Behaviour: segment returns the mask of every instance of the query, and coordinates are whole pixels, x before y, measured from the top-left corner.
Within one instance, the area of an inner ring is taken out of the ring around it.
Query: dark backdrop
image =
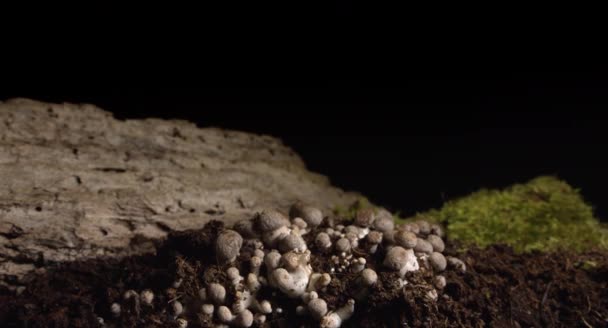
[[[493,80],[423,80],[382,83],[372,79],[329,80],[298,88],[284,88],[279,84],[248,88],[187,88],[179,89],[147,88],[99,89],[73,88],[51,91],[47,89],[5,92],[0,98],[19,96],[49,101],[90,102],[112,112],[119,118],[159,117],[184,119],[196,122],[200,126],[215,126],[272,135],[281,138],[301,155],[310,169],[328,176],[336,186],[362,192],[375,202],[406,214],[440,206],[443,200],[465,195],[481,187],[500,188],[543,174],[557,175],[581,190],[586,199],[595,206],[597,214],[605,220],[608,216],[608,198],[604,190],[608,178],[605,154],[608,144],[606,119],[600,116],[608,103],[608,82],[592,73],[537,73],[512,74],[507,77]]]

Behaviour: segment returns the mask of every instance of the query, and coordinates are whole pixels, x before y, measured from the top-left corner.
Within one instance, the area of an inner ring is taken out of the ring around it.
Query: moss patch
[[[608,248],[608,229],[600,224],[593,214],[592,207],[585,203],[579,192],[565,182],[553,177],[542,176],[534,179],[525,184],[514,185],[504,190],[489,190],[483,189],[466,197],[447,202],[441,209],[418,214],[413,219],[425,218],[429,220],[439,222],[446,226],[449,239],[461,241],[465,246],[473,244],[483,248],[493,244],[505,244],[513,247],[517,252],[542,251],[564,248],[580,251],[586,248],[601,247]]]

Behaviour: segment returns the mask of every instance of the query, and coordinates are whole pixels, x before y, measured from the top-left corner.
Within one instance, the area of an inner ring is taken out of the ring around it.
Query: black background
[[[605,151],[608,147],[607,122],[601,115],[608,105],[608,82],[592,69],[586,72],[514,72],[491,79],[422,79],[385,82],[375,77],[317,80],[312,83],[269,83],[261,85],[250,81],[222,88],[173,88],[151,87],[46,89],[5,92],[0,98],[25,97],[56,102],[86,102],[95,104],[122,118],[160,117],[190,120],[202,127],[214,126],[276,136],[298,152],[311,170],[329,176],[333,184],[345,189],[361,191],[374,202],[408,214],[439,206],[444,200],[465,195],[481,187],[500,188],[545,174],[556,175],[578,188],[604,221],[608,216],[607,196],[603,189],[608,179]]]

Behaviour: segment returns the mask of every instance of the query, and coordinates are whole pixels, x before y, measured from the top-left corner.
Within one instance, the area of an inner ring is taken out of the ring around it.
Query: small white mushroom
[[[351,263],[351,271],[356,273],[360,272],[364,270],[366,265],[366,259],[362,257],[360,257],[356,259]]]
[[[377,274],[374,270],[367,268],[362,271],[360,275],[356,280],[358,291],[354,294],[356,299],[359,301],[363,301],[368,296],[370,291],[370,287],[376,284],[378,278]]]
[[[297,217],[292,219],[292,228],[295,229],[296,229],[302,234],[306,233],[308,231],[307,229],[308,225],[306,222],[306,221],[299,217]]]
[[[330,312],[324,316],[321,320],[320,325],[321,328],[339,328],[342,324],[342,323],[350,318],[354,312],[354,306],[355,302],[354,299],[349,299],[346,305],[336,310],[337,311]]]
[[[322,212],[318,209],[314,207],[306,205],[300,202],[299,202],[291,206],[289,213],[291,218],[302,218],[308,225],[312,227],[317,226],[321,224],[323,220],[323,216]]]
[[[431,224],[431,234],[433,234],[439,237],[443,237],[444,235],[444,234],[443,230],[441,226],[437,224]]]
[[[212,315],[214,311],[214,305],[212,304],[203,304],[201,307],[201,312],[206,315]]]
[[[266,321],[266,315],[260,314],[259,313],[254,315],[254,322],[255,322],[257,326],[262,326]]]
[[[172,304],[172,308],[174,316],[176,317],[182,314],[184,310],[183,305],[178,301],[174,301]]]
[[[429,261],[431,265],[435,271],[440,272],[445,270],[447,265],[446,258],[441,253],[437,252],[433,252],[429,257]]]
[[[134,298],[138,298],[139,296],[137,292],[133,290],[128,290],[124,293],[123,297],[126,301],[127,300]]]
[[[399,246],[395,246],[390,249],[387,253],[383,262],[384,266],[395,271],[399,271],[402,279],[408,271],[416,271],[420,268],[414,252],[410,249],[405,249]]]
[[[296,249],[303,251],[307,249],[306,243],[302,237],[297,233],[292,231],[279,241],[279,250],[282,252],[287,252]]]
[[[275,210],[265,210],[260,213],[257,216],[254,220],[254,225],[258,230],[262,232],[262,238],[265,245],[269,247],[275,247],[278,242],[290,234],[291,229],[288,227],[290,223],[283,214]]]
[[[332,244],[331,239],[328,233],[323,232],[319,232],[321,233],[318,233],[315,239],[315,243],[319,249],[325,250],[330,248]]]
[[[230,280],[233,286],[238,287],[240,284],[244,279],[240,274],[239,270],[235,267],[231,267],[226,270],[226,272],[227,278]]]
[[[428,235],[431,231],[431,227],[429,223],[427,221],[423,220],[420,220],[416,222],[419,228],[419,233],[424,235]]]
[[[183,279],[181,278],[179,278],[175,281],[174,282],[172,286],[175,290],[176,289],[180,287],[183,281]]]
[[[417,253],[431,254],[433,251],[433,246],[427,241],[421,238],[417,238],[416,246],[414,247],[414,251]]]
[[[237,315],[233,315],[229,308],[225,306],[220,306],[217,311],[218,319],[222,322],[231,324],[235,326],[245,328],[250,327],[253,323],[253,315],[250,310],[245,310]]]
[[[425,295],[428,300],[433,301],[437,300],[438,296],[438,294],[436,290],[435,289],[431,289]]]
[[[255,255],[250,258],[250,267],[251,273],[255,275],[255,276],[259,276],[259,272],[263,261],[262,258],[264,257],[260,257],[256,255]]]
[[[340,238],[335,244],[336,251],[340,252],[340,253],[344,252],[345,253],[350,252],[351,248],[351,244],[349,240],[345,238]]]
[[[126,301],[131,301],[133,302],[134,310],[137,316],[139,317],[140,311],[140,299],[139,295],[136,291],[132,290],[127,290],[123,296]]]
[[[409,231],[397,231],[394,235],[394,240],[396,244],[407,249],[411,249],[416,247],[417,241],[418,239],[414,233]]]
[[[252,273],[249,273],[246,280],[246,285],[249,290],[253,292],[254,292],[258,291],[261,287],[262,285],[258,278],[259,277]]]
[[[243,243],[243,239],[239,233],[233,230],[223,230],[219,235],[216,241],[216,253],[218,260],[222,263],[229,263],[234,261],[239,254]]]
[[[352,249],[356,248],[358,246],[359,240],[360,239],[359,235],[353,232],[349,232],[345,234],[345,238],[350,242],[351,248]]]
[[[224,304],[226,297],[226,290],[224,286],[220,284],[216,283],[211,283],[206,289],[206,295],[209,300],[215,304],[219,305],[220,304]],[[200,297],[200,292],[199,295]]]
[[[402,230],[412,232],[417,235],[420,233],[420,229],[419,226],[415,223],[407,223],[402,226]]]
[[[331,281],[331,276],[327,273],[313,273],[310,278],[310,280],[307,288],[307,292],[320,290],[328,285]]]
[[[354,222],[357,226],[365,228],[371,227],[374,222],[375,218],[375,214],[373,209],[363,209],[358,211],[357,211]]]
[[[461,260],[457,258],[449,256],[447,258],[447,262],[450,268],[452,268],[462,273],[466,272],[466,267],[465,263]]]
[[[437,289],[441,289],[445,288],[446,284],[446,279],[444,276],[440,275],[439,275],[434,278],[434,285]]]
[[[142,303],[149,306],[152,305],[154,297],[154,295],[152,291],[148,289],[145,290],[140,293],[141,304]]]
[[[119,317],[121,313],[121,308],[120,304],[116,303],[112,303],[110,309],[111,312],[114,317]]]
[[[188,322],[187,320],[182,318],[178,318],[177,320],[177,324],[178,328],[187,328],[188,324]]]
[[[378,231],[385,233],[389,232],[394,230],[395,226],[393,218],[391,213],[384,209],[381,209],[376,212],[375,217],[373,224],[373,228]]]
[[[310,300],[307,305],[308,311],[312,317],[316,320],[320,320],[321,318],[327,314],[328,310],[326,301],[320,298],[317,298]]]
[[[304,303],[308,303],[312,300],[318,298],[318,293],[315,291],[310,291],[312,292],[307,292],[302,295],[302,302]]]
[[[282,255],[276,250],[272,250],[272,251],[266,254],[264,258],[264,260],[267,270],[270,272],[279,267]]]
[[[438,252],[443,252],[445,248],[445,245],[441,237],[431,234],[427,236],[427,240],[433,247],[433,251]]]

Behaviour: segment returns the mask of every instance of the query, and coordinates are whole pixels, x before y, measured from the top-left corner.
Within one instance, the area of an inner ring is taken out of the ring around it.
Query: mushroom
[[[322,328],[339,328],[342,324],[342,323],[350,318],[354,312],[354,306],[355,302],[354,299],[348,299],[347,304],[340,308],[327,314],[321,319],[320,326]]]
[[[216,241],[216,253],[218,260],[222,263],[229,263],[234,261],[239,254],[241,248],[243,243],[243,239],[239,233],[233,230],[223,230],[219,235]]]
[[[290,209],[289,214],[292,219],[296,218],[300,218],[304,220],[309,226],[313,227],[317,226],[321,224],[323,220],[323,216],[322,212],[318,209],[314,207],[305,205],[304,203],[300,202],[294,204]]]
[[[402,279],[408,271],[416,271],[420,268],[414,252],[410,249],[405,249],[400,246],[395,246],[390,249],[387,253],[383,262],[384,266],[395,271],[399,271]]]

